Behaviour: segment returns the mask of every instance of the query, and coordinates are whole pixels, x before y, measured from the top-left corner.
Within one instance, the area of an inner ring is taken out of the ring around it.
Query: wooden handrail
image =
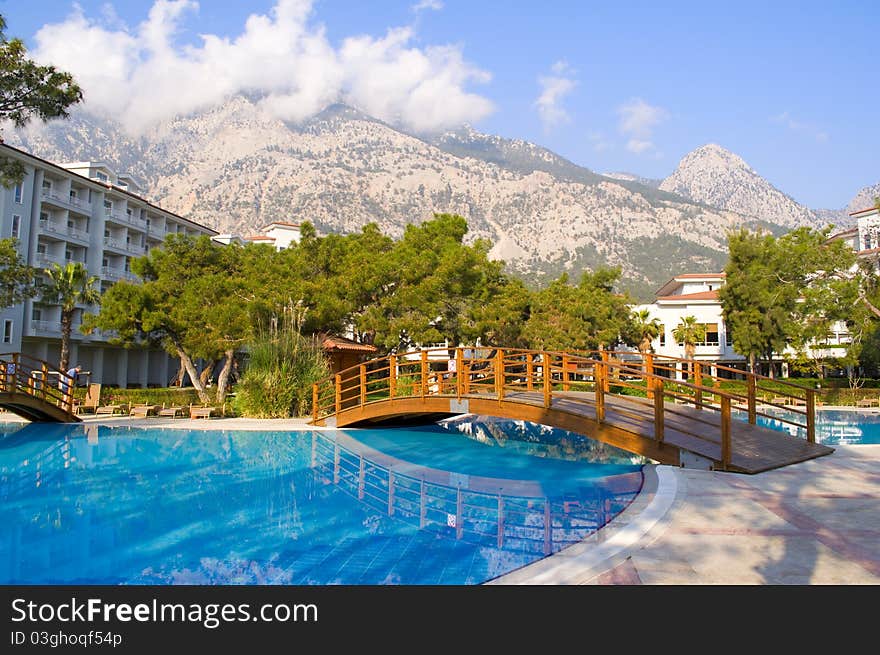
[[[450,348],[430,349],[403,355],[394,354],[350,367],[316,383],[313,392],[312,416],[314,421],[349,408],[384,400],[442,395],[460,400],[469,396],[490,396],[502,402],[512,392],[534,391],[543,392],[543,407],[551,409],[555,395],[580,388],[592,389],[597,422],[604,421],[612,377],[615,388],[639,390],[637,395],[613,395],[622,400],[651,407],[654,417],[654,439],[663,443],[667,413],[681,413],[674,405],[666,406],[667,401],[680,401],[699,409],[721,413],[722,435],[730,431],[729,416],[735,408],[747,411],[749,422],[755,423],[758,416],[772,416],[760,411],[756,385],[763,377],[738,371],[747,378],[746,393],[723,390],[718,386],[717,378],[709,373],[705,362],[689,362],[693,376],[685,380],[666,377],[663,373],[670,370],[664,365],[675,358],[664,359],[654,355],[641,360],[628,353],[603,350],[570,352],[517,349],[467,349],[454,348],[454,384],[449,369]],[[805,408],[790,408],[795,418],[772,417],[806,430],[808,440],[815,440],[815,391],[792,384],[805,395]],[[437,384],[433,383],[432,368],[437,374]],[[760,400],[761,406],[775,404]]]

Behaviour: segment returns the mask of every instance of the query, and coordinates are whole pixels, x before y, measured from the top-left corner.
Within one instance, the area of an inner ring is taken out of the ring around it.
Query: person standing
[[[59,388],[62,394],[62,407],[68,411],[72,411],[73,390],[75,387],[80,373],[82,369],[81,365],[77,364],[66,372],[66,376],[62,376],[59,382]]]

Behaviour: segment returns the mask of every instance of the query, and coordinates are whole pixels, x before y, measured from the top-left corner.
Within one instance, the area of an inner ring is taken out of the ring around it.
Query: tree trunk
[[[210,361],[205,367],[202,371],[200,375],[200,380],[203,385],[207,386],[209,380],[217,363],[216,361]]]
[[[201,382],[197,371],[189,355],[185,352],[180,344],[175,339],[173,343],[178,356],[182,364],[185,368],[201,401],[205,404],[210,404],[210,399],[205,390],[204,386]]]
[[[748,368],[750,373],[754,374],[756,366],[756,359],[755,354],[750,352],[748,360]]]
[[[61,315],[61,338],[60,361],[60,369],[64,374],[69,368],[69,347],[72,329],[73,311],[62,310]]]
[[[229,350],[225,351],[225,355],[223,360],[223,364],[217,380],[216,402],[222,405],[225,401],[227,390],[227,384],[231,370],[232,370],[234,358],[234,350]]]
[[[182,387],[184,377],[186,373],[185,365],[182,360],[180,360],[178,370],[176,375],[171,386]]]

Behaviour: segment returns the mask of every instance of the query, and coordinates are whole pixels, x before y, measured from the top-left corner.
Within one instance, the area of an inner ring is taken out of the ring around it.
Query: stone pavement
[[[630,507],[593,537],[556,555],[497,579],[496,584],[752,585],[845,585],[880,584],[880,445],[839,446],[828,456],[752,476],[656,466],[646,467],[646,487]]]

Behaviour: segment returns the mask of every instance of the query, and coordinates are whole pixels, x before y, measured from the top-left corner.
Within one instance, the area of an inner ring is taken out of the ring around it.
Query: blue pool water
[[[642,486],[641,465],[627,455],[613,452],[575,435],[517,424],[516,429],[462,423],[409,429],[287,432],[197,431],[80,425],[6,425],[0,436],[0,584],[477,584],[509,572],[585,538],[625,508]]]
[[[841,445],[880,444],[880,411],[844,410],[823,410],[816,411],[816,441],[830,446]],[[806,434],[805,430],[779,420],[781,418],[796,421],[800,423],[804,422],[804,417],[782,409],[773,408],[766,410],[766,413],[779,418],[757,417],[757,424],[804,438]],[[737,417],[747,421],[747,417],[743,412]]]

